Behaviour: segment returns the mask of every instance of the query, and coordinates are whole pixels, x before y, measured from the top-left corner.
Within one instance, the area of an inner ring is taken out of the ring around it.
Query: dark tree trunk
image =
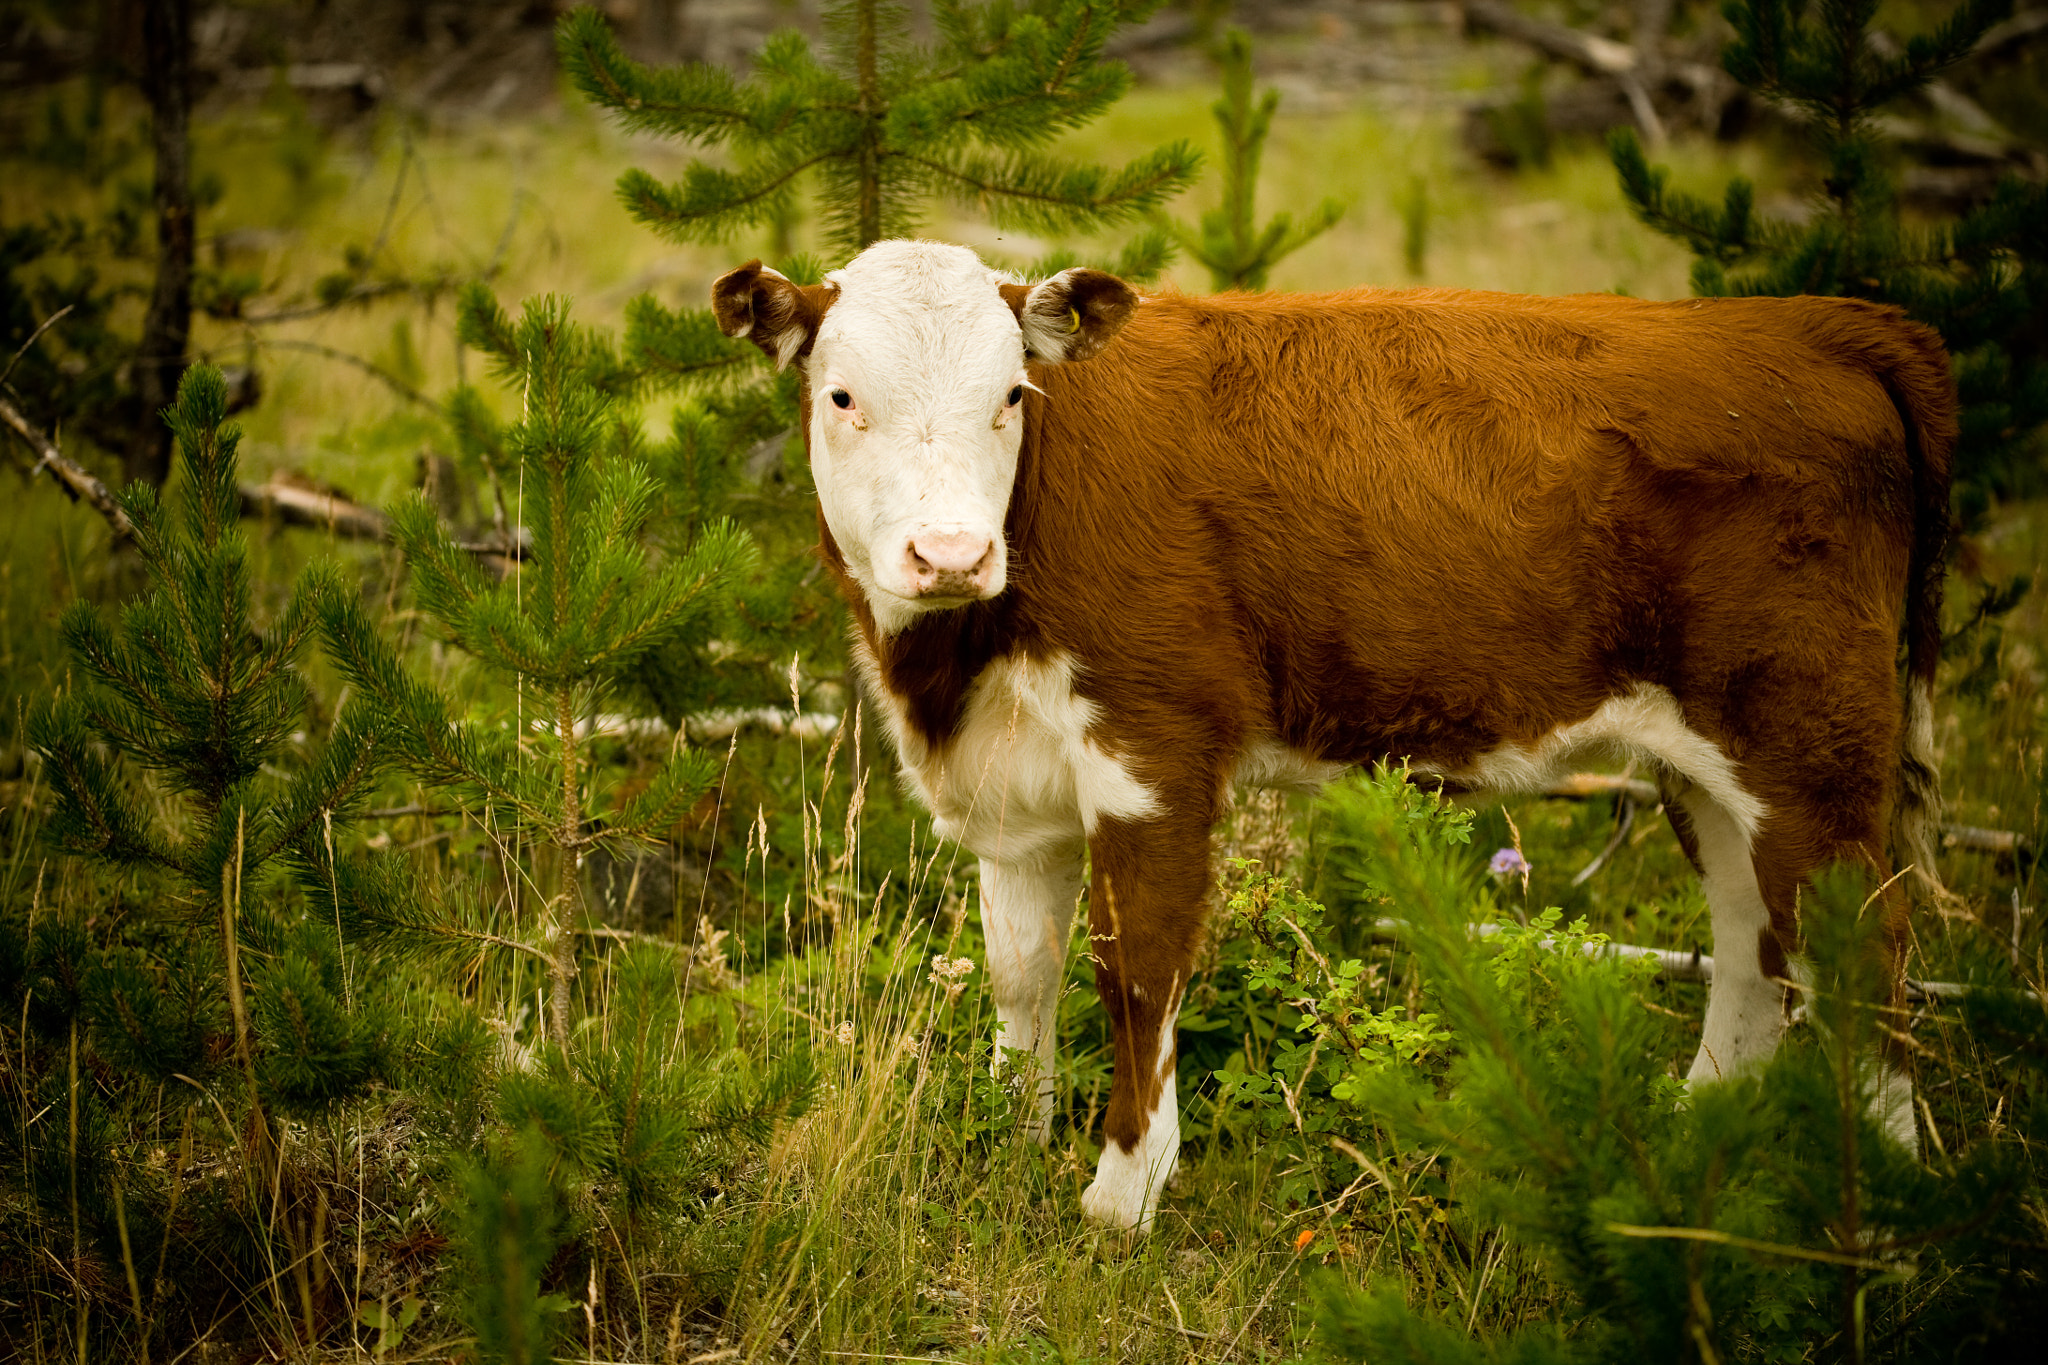
[[[142,88],[150,107],[155,160],[155,202],[158,249],[157,273],[133,366],[134,420],[123,463],[125,478],[161,484],[169,474],[173,440],[159,414],[173,401],[185,361],[190,329],[195,230],[189,158],[189,120],[191,100],[191,0],[145,0]]]

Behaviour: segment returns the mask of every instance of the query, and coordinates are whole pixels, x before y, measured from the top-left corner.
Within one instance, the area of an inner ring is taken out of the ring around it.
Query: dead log
[[[1582,800],[1623,797],[1642,807],[1653,808],[1660,804],[1661,798],[1657,785],[1650,781],[1625,776],[1595,773],[1574,773],[1547,786],[1541,794],[1552,798]]]
[[[263,484],[244,484],[239,487],[243,517],[323,531],[345,539],[387,541],[391,536],[391,523],[381,511],[358,504],[337,490],[313,488],[284,476],[274,476]],[[72,501],[88,503],[106,519],[117,539],[126,539],[134,529],[118,501],[99,478],[62,453],[55,441],[32,423],[6,398],[0,395],[0,424],[12,429],[37,457],[27,470],[30,477],[46,471]],[[523,526],[509,544],[503,539],[457,542],[457,548],[468,554],[512,562],[523,561],[530,552],[530,534]]]

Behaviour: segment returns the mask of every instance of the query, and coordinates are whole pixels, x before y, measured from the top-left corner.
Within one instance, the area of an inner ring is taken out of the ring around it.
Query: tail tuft
[[[1916,882],[1939,901],[1948,895],[1937,870],[1935,833],[1941,820],[1942,802],[1934,743],[1932,686],[1928,680],[1914,676],[1907,681],[1904,723],[1900,741],[1899,780],[1893,815],[1893,845],[1899,861],[1911,863]]]

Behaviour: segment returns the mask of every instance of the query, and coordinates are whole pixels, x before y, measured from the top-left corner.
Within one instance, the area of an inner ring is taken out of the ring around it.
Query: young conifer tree
[[[1274,265],[1335,224],[1345,210],[1340,202],[1327,198],[1297,222],[1284,211],[1260,228],[1255,223],[1255,197],[1263,149],[1281,94],[1267,89],[1254,106],[1251,43],[1243,29],[1229,29],[1220,51],[1225,93],[1211,108],[1223,139],[1223,204],[1202,216],[1199,233],[1178,222],[1170,223],[1173,234],[1182,249],[1209,270],[1214,290],[1262,290]]]
[[[913,233],[933,197],[971,205],[1001,226],[1046,234],[1092,231],[1131,221],[1190,183],[1200,158],[1184,141],[1167,145],[1118,168],[1070,162],[1044,150],[1060,135],[1094,120],[1127,91],[1129,69],[1102,55],[1111,34],[1157,9],[1159,0],[1040,0],[1022,5],[933,3],[938,42],[928,50],[911,43],[902,7],[882,0],[846,0],[825,7],[829,40],[822,60],[802,35],[788,30],[771,38],[747,81],[701,62],[656,71],[626,60],[597,10],[578,9],[563,19],[558,41],[564,66],[583,93],[629,127],[704,148],[729,147],[738,166],[729,170],[698,160],[673,187],[636,168],[620,177],[619,196],[638,221],[678,241],[717,242],[785,215],[806,180],[813,187],[834,254],[847,258],[881,239]],[[1115,268],[1140,279],[1155,274],[1167,260],[1164,234],[1153,230],[1128,245]]]
[[[217,369],[188,370],[167,416],[188,473],[174,514],[147,483],[134,483],[119,496],[150,586],[123,610],[118,631],[87,603],[72,606],[62,625],[85,685],[50,702],[32,718],[30,733],[58,800],[51,835],[72,854],[164,877],[169,893],[145,902],[153,926],[139,937],[170,945],[182,970],[114,951],[86,972],[94,1041],[151,1085],[177,1074],[204,1076],[211,1070],[199,1016],[211,1003],[190,990],[187,969],[223,972],[238,1062],[252,1107],[314,1112],[358,1092],[380,1069],[381,1022],[350,1007],[339,942],[256,903],[271,869],[301,869],[325,857],[335,826],[366,793],[387,761],[382,722],[366,699],[351,699],[336,716],[323,746],[308,759],[293,738],[307,726],[310,695],[295,665],[315,626],[315,603],[335,590],[332,566],[313,566],[266,630],[256,616],[236,479],[238,429],[223,425],[228,389]],[[255,970],[244,969],[240,945],[252,932],[260,938]],[[143,773],[173,802],[169,809],[148,799]]]
[[[678,751],[629,799],[600,802],[590,790],[596,773],[586,732],[590,718],[638,664],[717,600],[752,554],[749,540],[727,521],[713,522],[683,551],[657,559],[644,541],[660,490],[634,453],[638,432],[591,379],[605,370],[609,349],[570,323],[564,303],[551,299],[531,302],[515,324],[480,287],[465,295],[460,326],[464,342],[493,356],[500,374],[524,393],[525,419],[501,434],[503,454],[531,542],[521,569],[497,579],[463,548],[428,501],[418,494],[394,511],[394,530],[410,561],[418,601],[449,642],[513,684],[545,738],[539,744],[471,722],[455,723],[448,700],[409,674],[354,598],[330,593],[322,604],[321,625],[330,652],[352,683],[384,713],[400,761],[421,779],[462,794],[508,840],[540,851],[542,890],[533,938],[510,940],[428,920],[418,904],[368,864],[333,869],[371,928],[383,927],[456,941],[492,940],[545,962],[550,1036],[558,1048],[567,1045],[582,907],[581,862],[596,847],[660,837],[716,780],[717,766],[703,752]]]
[[[1988,202],[1947,223],[1917,226],[1904,219],[1879,114],[1966,56],[1980,36],[2011,11],[2011,0],[1965,0],[1931,35],[1910,39],[1901,52],[1872,39],[1879,0],[1842,0],[1810,7],[1802,0],[1734,0],[1723,9],[1737,33],[1722,60],[1732,77],[1764,98],[1795,110],[1825,168],[1816,212],[1802,223],[1759,214],[1748,180],[1732,180],[1719,207],[1667,187],[1667,171],[1649,165],[1632,131],[1618,130],[1610,146],[1624,192],[1638,217],[1657,232],[1686,242],[1694,254],[1693,287],[1697,295],[1842,295],[1899,305],[1939,331],[1953,355],[1962,408],[1955,483],[1958,512],[1971,521],[1992,497],[2023,494],[2040,488],[2039,432],[2048,415],[2048,364],[2038,320],[2048,305],[2048,186],[2008,179]]]
[[[278,1119],[318,1119],[393,1074],[395,1009],[382,979],[284,881],[322,861],[387,762],[383,726],[367,698],[347,702],[326,728],[296,667],[314,627],[316,601],[335,589],[332,567],[310,568],[274,618],[262,620],[240,521],[235,428],[222,425],[229,391],[218,370],[199,366],[185,373],[168,417],[186,474],[170,507],[150,483],[134,482],[118,498],[147,581],[113,624],[84,602],[67,610],[62,627],[75,662],[74,687],[33,711],[28,732],[55,798],[49,836],[127,889],[107,915],[0,917],[0,1004],[24,1029],[8,1046],[27,1108],[6,1125],[44,1220],[30,1220],[24,1240],[68,1270],[79,1359],[147,1355],[150,1335],[218,1264],[187,1250],[222,1235],[267,1263],[295,1267],[249,1297],[276,1300],[281,1284],[299,1281],[319,1223],[286,1196]],[[164,1143],[165,1118],[197,1113],[201,1123],[217,1114],[240,1149],[227,1199],[200,1216],[178,1215],[176,1167],[167,1184],[138,1176],[122,1147]],[[127,1312],[91,1331],[82,1279],[125,1264],[135,1332],[119,1347]]]

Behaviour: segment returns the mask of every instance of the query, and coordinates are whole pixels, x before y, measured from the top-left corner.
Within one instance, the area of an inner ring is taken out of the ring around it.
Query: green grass
[[[604,1360],[1165,1361],[1313,1357],[1305,1273],[1402,1280],[1418,1298],[1456,1304],[1475,1333],[1571,1311],[1534,1257],[1447,1207],[1425,1166],[1392,1164],[1386,1184],[1289,1208],[1273,1192],[1284,1174],[1192,1062],[1181,1070],[1188,1149],[1153,1236],[1137,1244],[1083,1226],[1077,1196],[1093,1170],[1107,1036],[1078,952],[1062,1011],[1061,1123],[1045,1153],[1002,1137],[1003,1098],[983,1081],[990,1017],[977,970],[957,995],[929,975],[932,955],[980,957],[970,858],[940,844],[876,767],[855,810],[848,749],[827,786],[818,745],[753,737],[735,751],[725,792],[672,855],[666,892],[631,926],[700,950],[699,912],[732,937],[700,959],[734,974],[692,1000],[677,1048],[816,1049],[823,1081],[810,1111],[711,1180],[645,1244],[593,1222],[549,1270],[548,1289],[566,1297],[565,1357]],[[327,146],[282,105],[227,116],[201,130],[199,160],[227,189],[201,229],[265,228],[228,256],[268,282],[263,308],[292,306],[353,249],[374,251],[367,276],[430,280],[488,270],[501,298],[567,293],[585,321],[615,325],[635,292],[696,304],[718,272],[764,248],[668,246],[630,222],[609,187],[627,164],[673,172],[673,152],[619,136],[572,108],[494,126],[423,131],[391,120]],[[1352,206],[1342,223],[1276,272],[1276,289],[1406,284],[1398,197],[1420,176],[1431,201],[1426,283],[1543,292],[1620,289],[1647,297],[1684,295],[1687,257],[1629,220],[1602,151],[1565,146],[1548,170],[1507,178],[1471,166],[1455,148],[1449,107],[1406,120],[1366,110],[1297,114],[1283,108],[1268,153],[1262,213],[1336,194]],[[302,1205],[275,1194],[271,1209],[324,1208],[305,1271],[239,1268],[226,1242],[191,1277],[235,1289],[158,1325],[158,1360],[206,1337],[286,1359],[453,1359],[464,1351],[456,1284],[441,1249],[446,1181],[418,1095],[400,1090],[286,1136],[286,1163]],[[265,377],[265,401],[245,417],[248,475],[296,469],[375,504],[411,486],[416,457],[446,441],[432,413],[358,367],[278,342],[307,343],[362,358],[430,397],[481,371],[453,345],[450,299],[401,294],[285,325],[202,324],[197,348],[225,364],[252,356]],[[0,672],[6,679],[0,896],[24,916],[97,915],[154,889],[51,857],[35,838],[49,798],[21,744],[17,707],[68,677],[52,623],[70,600],[116,601],[128,587],[97,519],[38,481],[0,511]],[[1954,819],[2043,836],[2043,607],[2037,592],[2001,623],[1962,634],[1943,676],[1941,745]],[[1569,880],[1609,839],[1606,805],[1519,800],[1476,812],[1474,858],[1518,839],[1534,865],[1527,906],[1558,905],[1627,943],[1708,947],[1703,902],[1667,825],[1647,810],[1601,872],[1577,889]],[[1944,868],[1961,906],[1920,920],[1915,976],[1943,977],[2008,941],[2038,987],[2042,939],[2033,880],[1985,855],[1953,853]],[[137,1197],[202,1209],[219,1200],[239,1139],[224,1110],[170,1108],[114,1145]],[[61,1218],[7,1189],[6,1320],[25,1359],[72,1360],[73,1269],[31,1254],[66,1237]],[[515,915],[485,832],[456,820],[374,822],[350,837],[408,859],[422,885]],[[1952,1148],[1999,1123],[2005,1073],[1937,1009],[1922,1026],[1924,1092]],[[468,1010],[498,1021],[511,1052],[538,1041],[534,971],[493,961],[461,973],[399,982],[421,1027]],[[1225,834],[1230,846],[1293,859],[1353,932],[1368,908],[1339,903],[1326,850],[1327,808],[1247,802]],[[412,629],[400,566],[388,552],[297,530],[256,535],[259,589],[273,604],[308,557],[337,554],[387,602],[394,629]],[[1207,140],[1209,89],[1141,89],[1072,145],[1078,155],[1124,156],[1172,135]],[[1219,941],[1191,994],[1217,1023],[1200,1054],[1263,1064],[1285,1015],[1254,1015],[1233,945]],[[1782,193],[1789,174],[1756,149],[1679,145],[1668,157],[1679,185],[1707,191],[1739,171]],[[1971,545],[1975,575],[2040,574],[2044,519],[2020,507]],[[11,165],[10,216],[74,203],[67,179],[45,167]],[[122,1265],[98,1263],[85,1281],[96,1329],[113,1341],[130,1308]],[[1704,990],[1663,982],[1649,1003],[1669,1012],[1672,1065],[1690,1056]],[[443,652],[415,640],[413,658],[480,706],[516,709]],[[940,214],[927,230],[1024,261],[1046,247]],[[1419,998],[1402,952],[1366,949],[1389,1004]],[[595,1028],[607,1018],[605,942],[592,941],[580,1007]],[[398,1346],[363,1323],[412,1296],[425,1306]],[[610,777],[633,780],[634,748],[619,746]],[[26,1070],[0,1073],[27,1114]],[[1179,208],[1185,218],[1214,201],[1212,180]],[[307,1285],[316,1342],[303,1333],[299,1284]],[[331,705],[335,679],[315,666],[315,690]],[[392,806],[431,795],[393,786]],[[518,400],[485,386],[507,416]]]

